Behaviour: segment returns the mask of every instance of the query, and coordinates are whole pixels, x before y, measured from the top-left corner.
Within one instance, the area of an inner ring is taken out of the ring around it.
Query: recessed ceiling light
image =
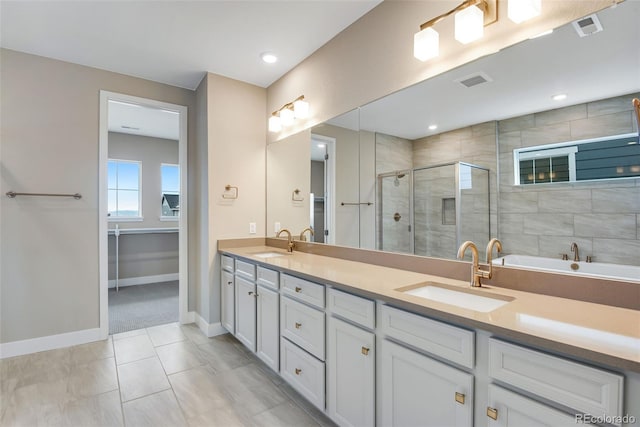
[[[266,52],[261,54],[261,59],[266,63],[272,64],[273,63],[277,62],[277,58],[274,53]]]
[[[438,126],[434,124],[432,126],[431,124],[428,128],[429,130],[433,130],[437,129]]]
[[[321,143],[317,144],[317,147],[320,148],[324,148],[325,146],[325,144],[322,144]]]
[[[567,94],[561,93],[563,94],[559,94],[552,96],[552,99],[555,101],[561,101],[566,99],[567,98]]]

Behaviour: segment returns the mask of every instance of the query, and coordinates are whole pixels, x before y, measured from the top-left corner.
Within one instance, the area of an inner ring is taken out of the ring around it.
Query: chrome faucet
[[[276,235],[276,237],[280,237],[280,236],[283,232],[287,234],[288,241],[287,248],[287,252],[292,253],[294,248],[294,242],[293,242],[291,233],[288,229],[284,228],[283,227]]]
[[[479,266],[479,257],[477,248],[475,244],[471,241],[465,241],[460,247],[458,251],[457,256],[459,259],[463,259],[466,249],[470,247],[472,254],[472,277],[470,283],[471,287],[481,287],[481,278],[490,278],[490,272],[488,271],[481,270]]]
[[[571,252],[574,252],[574,262],[579,262],[580,260],[579,255],[579,251],[577,243],[573,242],[571,244]]]
[[[497,251],[498,256],[502,251],[502,244],[500,240],[496,238],[492,238],[488,243],[486,250],[486,262],[489,268],[488,278],[492,278],[492,255],[494,247],[495,247]]]
[[[314,232],[312,228],[310,227],[308,227],[301,231],[299,238],[301,241],[305,241],[305,238],[304,233],[308,231],[309,231],[310,235],[310,238],[314,236]]]

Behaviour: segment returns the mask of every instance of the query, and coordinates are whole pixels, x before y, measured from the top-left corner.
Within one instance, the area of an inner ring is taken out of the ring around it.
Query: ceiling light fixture
[[[437,125],[433,124],[434,125],[429,125],[428,128],[430,130],[435,130],[439,127]]]
[[[284,105],[279,109],[273,112],[268,121],[268,128],[270,132],[280,132],[283,126],[289,126],[293,123],[295,119],[303,119],[309,117],[309,103],[304,100],[304,95],[301,95],[293,101]]]
[[[266,52],[261,54],[261,59],[266,63],[271,64],[277,62],[277,57],[275,54],[268,52]]]
[[[414,56],[422,62],[439,56],[439,33],[432,27],[451,15],[455,14],[454,38],[462,44],[467,44],[482,38],[484,34],[484,27],[497,21],[498,0],[465,0],[454,8],[420,25],[420,31],[414,35]],[[508,0],[508,16],[514,22],[519,23],[541,14],[541,0]]]
[[[560,93],[562,94],[557,94],[553,96],[552,95],[552,100],[557,101],[561,101],[566,99],[567,98],[567,94],[565,93]]]

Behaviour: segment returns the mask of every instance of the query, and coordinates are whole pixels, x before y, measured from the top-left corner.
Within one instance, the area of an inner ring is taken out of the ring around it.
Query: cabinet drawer
[[[370,329],[375,328],[375,303],[373,301],[346,293],[332,288],[327,289],[327,304],[328,308],[332,313]]]
[[[390,337],[403,342],[449,361],[468,368],[474,368],[474,344],[475,332],[453,326],[385,305],[381,305],[378,318],[378,325],[383,333]]]
[[[231,257],[226,255],[222,255],[221,258],[222,269],[225,270],[232,272],[234,271],[234,259]]]
[[[281,335],[298,345],[323,361],[325,357],[325,330],[324,313],[284,296],[281,300]]]
[[[250,280],[255,280],[256,273],[256,265],[240,260],[235,260],[235,270],[236,274],[242,277],[246,278]]]
[[[574,415],[570,415],[492,384],[489,387],[487,413],[489,427],[532,426],[574,427],[578,424]]]
[[[624,378],[619,375],[508,343],[491,338],[489,342],[489,375],[494,378],[583,413],[613,416],[622,415]]]
[[[282,293],[320,308],[324,308],[325,304],[324,293],[324,286],[319,284],[313,283],[306,280],[285,274],[282,274],[280,281]]]
[[[281,338],[281,374],[286,381],[295,389],[321,410],[324,411],[325,405],[325,366],[323,362],[319,361],[286,339]]]
[[[257,283],[259,284],[277,291],[279,288],[278,272],[273,270],[272,270],[259,266],[257,268]]]

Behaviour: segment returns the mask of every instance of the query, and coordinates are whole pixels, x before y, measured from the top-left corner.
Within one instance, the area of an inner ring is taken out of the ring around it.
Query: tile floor
[[[330,420],[301,396],[229,334],[208,339],[195,325],[168,324],[114,335],[105,341],[0,360],[0,426],[70,426],[77,427],[100,426],[297,426],[334,426]]]

